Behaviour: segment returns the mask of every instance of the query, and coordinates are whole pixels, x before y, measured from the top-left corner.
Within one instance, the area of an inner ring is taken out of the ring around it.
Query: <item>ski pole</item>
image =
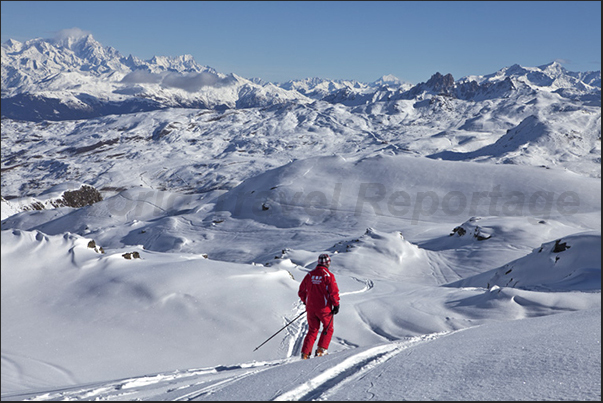
[[[298,319],[304,314],[305,314],[305,311],[304,311],[294,319],[278,331],[265,341],[253,350],[254,351],[258,350],[258,349],[287,327],[297,320]]]
[[[325,335],[327,334],[327,331],[329,327],[330,327],[333,320],[334,315],[335,314],[331,313],[331,318],[329,323],[327,327],[323,329],[323,330],[322,334]]]

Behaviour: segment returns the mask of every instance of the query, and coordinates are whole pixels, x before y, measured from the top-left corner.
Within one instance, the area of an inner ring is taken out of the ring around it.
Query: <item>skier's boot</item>
[[[315,354],[316,357],[320,357],[326,355],[327,353],[327,349],[321,348],[323,347],[318,347]]]
[[[301,359],[306,360],[304,359],[309,359],[310,357],[310,355],[308,354],[306,354],[302,352],[301,355]]]

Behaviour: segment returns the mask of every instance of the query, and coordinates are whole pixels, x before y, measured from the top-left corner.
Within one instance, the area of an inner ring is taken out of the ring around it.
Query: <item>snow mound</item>
[[[434,284],[435,277],[430,262],[430,257],[433,253],[422,249],[406,240],[401,232],[385,233],[369,227],[361,237],[344,242],[339,242],[329,250],[336,255],[333,259],[337,262],[337,266],[343,267],[342,271],[368,278]]]
[[[89,243],[94,240],[71,234],[50,236],[37,231],[5,230],[2,234],[2,323],[20,323],[19,331],[2,331],[2,383],[13,376],[19,377],[17,371],[30,374],[33,378],[17,380],[22,388],[24,382],[33,389],[58,376],[57,371],[63,375],[60,384],[70,384],[105,379],[107,375],[122,377],[173,369],[175,362],[186,362],[185,366],[229,364],[227,354],[234,360],[250,361],[256,358],[273,359],[281,357],[286,346],[265,349],[254,355],[252,350],[269,336],[272,329],[279,329],[294,307],[292,303],[298,285],[285,270],[254,265],[218,262],[207,259],[201,254],[164,254],[135,247],[100,252]],[[27,346],[29,357],[35,357],[37,361],[22,359],[18,346]],[[123,254],[138,251],[140,258],[127,259]],[[5,357],[16,364],[5,369]]]
[[[533,290],[562,291],[601,291],[601,231],[590,231],[567,236],[553,241],[543,243],[540,247],[533,250],[529,255],[515,260],[499,268],[448,284],[454,287],[509,287]],[[592,253],[598,249],[599,253]]]

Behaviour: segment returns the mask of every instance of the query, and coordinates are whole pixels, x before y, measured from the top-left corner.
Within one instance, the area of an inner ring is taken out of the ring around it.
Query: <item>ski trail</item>
[[[374,286],[374,284],[372,280],[368,279],[362,279],[352,276],[349,277],[356,281],[364,284],[364,288],[360,290],[354,291],[344,292],[340,293],[341,298],[342,297],[346,295],[348,295],[367,292],[367,291],[371,290]]]
[[[278,362],[271,365],[266,365],[265,367],[257,369],[251,371],[247,371],[242,373],[217,382],[212,384],[211,385],[201,389],[197,389],[193,392],[182,395],[173,399],[175,401],[187,401],[199,399],[207,395],[210,395],[230,385],[250,376],[256,375],[271,368],[272,366],[282,364],[282,362]],[[188,387],[193,387],[197,385],[191,385]]]
[[[22,382],[26,382],[30,383],[43,385],[45,382],[44,378],[48,378],[74,385],[79,383],[74,374],[67,369],[55,364],[48,362],[23,355],[2,351],[1,357],[3,374],[10,373]]]
[[[291,325],[286,329],[286,333],[281,340],[279,348],[287,350],[286,357],[291,357],[295,355],[299,355],[301,351],[301,346],[303,342],[303,338],[307,329],[307,320],[305,315],[302,315],[296,323],[291,323],[291,320],[286,317],[283,317],[286,323],[285,325]],[[300,301],[297,302],[296,307],[295,317],[299,316],[306,309]]]
[[[339,363],[329,364],[330,360],[303,362],[295,358],[291,358],[226,366],[209,367],[169,372],[85,385],[32,394],[24,393],[3,396],[3,400],[14,398],[18,400],[155,400],[158,395],[170,401],[213,400],[238,388],[238,383],[242,382],[243,387],[254,382],[255,376],[273,370],[280,372],[283,365],[308,365],[331,366],[318,375],[283,393],[279,390],[275,392],[274,400],[328,400],[340,390],[354,382],[408,348],[420,343],[427,342],[454,332],[442,332],[408,339],[373,347],[349,356]],[[256,379],[267,379],[265,374]]]
[[[303,400],[326,400],[338,390],[346,385],[362,376],[408,348],[416,344],[430,341],[450,332],[444,332],[428,335],[419,336],[403,342],[396,342],[371,348],[348,358],[340,363],[326,370],[322,373],[291,390],[275,397],[273,400],[280,401]]]
[[[283,342],[286,342],[287,338],[289,338],[289,347],[287,353],[287,357],[297,356],[301,354],[301,350],[304,338],[308,328],[307,321],[306,317],[302,317],[299,324],[298,324],[292,329],[287,337]]]
[[[3,400],[9,399],[22,400],[146,400],[154,400],[156,396],[166,396],[172,401],[182,401],[202,399],[245,378],[255,375],[279,365],[286,364],[288,359],[229,366],[220,366],[165,373],[128,378],[115,381],[91,384],[61,389],[54,391],[35,394],[23,393],[3,396]]]
[[[189,377],[201,376],[216,373],[215,369],[206,369],[204,370],[192,370],[181,373],[147,375],[139,377],[128,378],[120,380],[69,388],[64,388],[57,391],[48,392],[34,395],[30,395],[27,399],[17,399],[20,400],[125,400],[126,396],[139,394],[142,388],[147,392],[152,389],[161,389],[164,385],[176,381],[184,381]],[[17,398],[20,395],[15,395],[11,397]]]
[[[452,266],[445,257],[434,253],[429,255],[429,264],[432,270],[432,274],[438,285],[444,284],[463,278]]]

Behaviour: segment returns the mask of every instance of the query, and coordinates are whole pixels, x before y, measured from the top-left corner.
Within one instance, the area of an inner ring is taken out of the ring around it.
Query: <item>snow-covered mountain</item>
[[[12,40],[2,44],[2,116],[25,120],[59,120],[88,118],[120,113],[128,113],[176,107],[206,108],[213,109],[271,105],[288,101],[310,101],[297,92],[287,91],[272,84],[260,85],[233,74],[222,74],[209,67],[201,66],[189,55],[177,57],[157,57],[144,61],[132,56],[125,57],[111,47],[104,47],[89,34],[78,37],[69,37],[58,40],[33,39],[23,43]]]
[[[388,75],[371,83],[313,78],[278,84],[218,72],[186,56],[143,59],[124,57],[77,30],[54,40],[8,41],[2,45],[2,400],[36,399],[265,400],[600,400],[601,234],[601,117],[600,72],[568,72],[557,63],[535,67],[509,66],[487,76],[454,77],[437,72],[415,86]],[[328,357],[298,360],[307,324],[301,303],[296,296],[299,283],[323,252],[330,253],[342,300]],[[284,325],[288,328],[257,351],[253,349]]]
[[[54,40],[34,39],[23,43],[12,40],[2,43],[2,116],[22,120],[59,120],[88,118],[120,113],[127,113],[175,107],[218,109],[260,107],[291,102],[304,103],[319,100],[350,105],[362,105],[379,101],[393,101],[403,99],[422,99],[431,95],[444,95],[469,101],[512,96],[510,92],[527,91],[555,91],[563,97],[594,102],[600,101],[600,72],[573,73],[567,71],[557,62],[535,68],[525,68],[515,65],[488,76],[467,77],[455,82],[451,75],[436,73],[426,82],[413,86],[389,75],[369,84],[343,80],[329,80],[317,78],[291,81],[278,85],[245,79],[233,73],[222,74],[209,67],[200,65],[189,55],[177,57],[157,57],[144,61],[132,56],[125,57],[113,48],[103,46],[90,35],[78,32]]]

